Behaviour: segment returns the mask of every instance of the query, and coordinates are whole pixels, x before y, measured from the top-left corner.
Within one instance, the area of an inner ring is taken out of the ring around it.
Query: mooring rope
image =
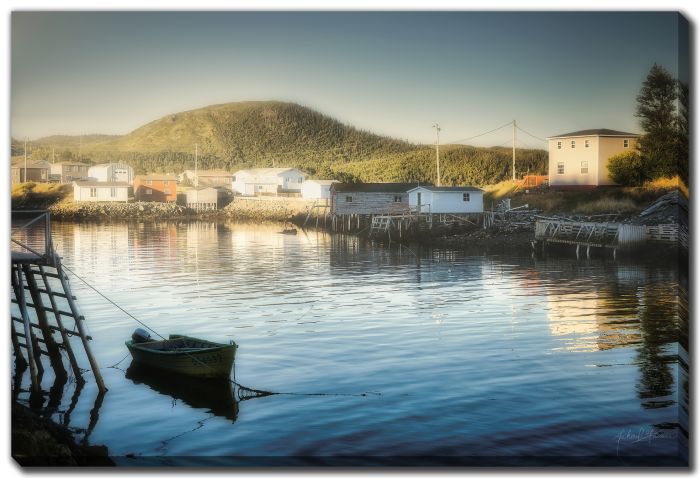
[[[240,401],[259,397],[275,395],[304,396],[343,396],[364,397],[368,395],[381,395],[380,392],[343,393],[326,393],[320,392],[314,393],[292,392],[275,392],[256,389],[244,386],[235,380],[235,361],[234,359],[233,371],[234,375],[233,379],[229,378],[230,382],[239,388],[237,394]],[[67,270],[91,289],[128,316],[164,340],[167,340],[164,336],[134,316],[100,291],[94,286],[80,276],[73,270],[62,264],[62,267]],[[212,368],[210,365],[204,362],[194,355],[184,350],[183,353],[208,368]],[[118,365],[126,359],[130,354],[128,353],[120,361],[106,368],[115,368],[119,370]],[[315,304],[313,304],[295,320],[302,318],[312,310]],[[241,396],[241,390],[253,394],[250,396]]]
[[[73,274],[77,278],[94,291],[110,303],[116,307],[137,322],[160,337],[165,340],[165,337],[160,334],[156,331],[147,325],[142,321],[135,317],[119,305],[77,274],[77,273],[68,267],[61,263],[61,267],[67,270]]]

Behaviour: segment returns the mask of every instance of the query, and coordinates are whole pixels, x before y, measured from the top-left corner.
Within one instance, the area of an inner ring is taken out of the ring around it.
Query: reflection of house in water
[[[595,290],[582,290],[547,294],[548,323],[552,336],[562,339],[562,344],[561,348],[570,351],[579,351],[586,352],[636,344],[640,341],[639,326],[635,307],[631,307]]]

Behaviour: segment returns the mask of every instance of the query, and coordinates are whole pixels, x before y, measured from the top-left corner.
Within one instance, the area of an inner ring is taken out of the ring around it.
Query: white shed
[[[128,202],[129,194],[131,187],[127,182],[109,182],[87,181],[73,181],[74,202]]]
[[[408,191],[409,199],[409,208],[422,213],[447,214],[456,214],[479,213],[483,213],[483,190],[478,188],[469,186],[447,187],[425,186],[418,186]]]
[[[332,183],[337,183],[340,181],[334,180],[327,180],[313,179],[304,181],[302,185],[302,197],[306,199],[330,199],[331,195],[330,190]]]
[[[237,193],[248,196],[263,195],[274,195],[278,193],[293,192],[301,193],[306,174],[295,168],[254,168],[252,169],[240,170],[234,173],[233,182],[233,190]]]
[[[186,191],[186,205],[187,207],[196,211],[212,210],[216,210],[218,206],[218,190],[213,187],[199,187],[197,188],[193,188]]]
[[[102,182],[125,182],[133,185],[134,177],[134,171],[132,167],[124,163],[106,163],[93,166],[88,169],[88,175],[91,180]]]

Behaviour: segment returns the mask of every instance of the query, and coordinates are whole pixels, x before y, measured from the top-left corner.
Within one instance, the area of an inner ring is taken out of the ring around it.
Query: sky
[[[526,133],[518,132],[519,147],[546,147],[542,138],[580,129],[605,128],[639,132],[638,120],[634,116],[635,98],[650,67],[656,61],[676,76],[687,76],[678,38],[679,15],[672,12],[558,12],[150,12],[12,12],[11,25],[11,136],[32,139],[55,134],[125,134],[164,115],[214,104],[248,100],[284,100],[305,105],[361,129],[422,144],[435,141],[434,123],[441,125],[441,143],[462,142],[478,145],[510,144],[512,132],[509,127],[476,138],[472,137],[515,120]]]

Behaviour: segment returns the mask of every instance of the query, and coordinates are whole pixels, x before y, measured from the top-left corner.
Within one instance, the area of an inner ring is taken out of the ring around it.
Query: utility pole
[[[437,186],[440,187],[441,185],[440,162],[439,153],[439,134],[441,130],[438,123],[437,125],[437,123],[432,126],[435,128],[436,132],[436,152],[437,174]]]
[[[199,144],[195,143],[195,188],[199,187],[198,186],[198,174],[197,170],[198,152],[198,145]]]
[[[27,139],[25,136],[24,147],[24,181],[22,182],[27,182]]]
[[[515,161],[516,153],[516,130],[517,126],[516,124],[516,120],[513,120],[513,134],[512,155],[512,178],[514,182],[516,179]]]
[[[52,164],[56,163],[55,162],[55,147],[52,147]]]

